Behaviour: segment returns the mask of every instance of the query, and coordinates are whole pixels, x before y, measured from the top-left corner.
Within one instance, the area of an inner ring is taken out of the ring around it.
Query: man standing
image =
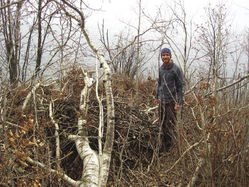
[[[176,111],[178,111],[183,103],[183,74],[180,68],[175,64],[171,58],[172,57],[170,48],[163,48],[161,51],[161,58],[163,63],[159,70],[159,77],[157,87],[157,93],[156,95],[157,103],[159,103],[159,107],[160,125],[162,130],[161,143],[160,152],[168,151],[176,141]]]

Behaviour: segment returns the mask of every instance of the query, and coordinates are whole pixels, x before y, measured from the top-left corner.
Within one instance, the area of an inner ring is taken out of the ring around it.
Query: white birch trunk
[[[89,98],[89,92],[92,85],[92,80],[85,76],[85,87],[82,91],[80,105],[80,109],[82,113],[79,118],[78,125],[79,136],[70,136],[70,138],[75,140],[77,150],[84,163],[82,179],[82,186],[106,186],[108,178],[111,159],[111,154],[113,145],[114,137],[114,104],[112,91],[111,80],[111,72],[109,67],[103,56],[97,53],[97,57],[99,61],[104,69],[104,83],[107,105],[107,122],[106,139],[103,151],[99,149],[99,158],[94,150],[90,148],[88,139],[84,130],[84,126],[87,122],[82,117],[87,115],[87,110],[88,106],[87,105]],[[100,123],[103,124],[103,119],[101,114],[100,117]],[[99,144],[101,144],[101,140],[99,140]],[[102,128],[102,125],[101,126],[98,128]],[[102,132],[99,136],[101,137]]]
[[[56,161],[57,169],[60,170],[60,158],[61,160],[60,152],[61,148],[60,150],[60,142],[59,129],[59,125],[55,120],[53,116],[53,105],[52,100],[49,105],[49,115],[52,122],[55,126],[55,132],[54,134],[56,141],[55,140],[56,146]]]
[[[83,171],[81,181],[81,185],[79,186],[86,186],[93,187],[98,186],[99,170],[99,161],[96,152],[91,149],[89,145],[89,142],[87,137],[87,133],[84,126],[85,126],[87,122],[84,118],[87,114],[88,105],[90,88],[92,85],[93,81],[92,79],[87,77],[87,74],[85,74],[86,77],[84,78],[85,82],[85,86],[81,93],[80,106],[81,115],[78,120],[78,135],[73,135],[69,136],[69,138],[75,141],[76,147],[78,152],[80,156],[83,161]]]
[[[82,91],[80,105],[80,109],[82,113],[79,118],[78,125],[79,136],[71,136],[68,138],[75,140],[77,150],[84,163],[83,171],[82,180],[81,186],[106,186],[108,178],[111,159],[111,154],[113,145],[114,135],[114,105],[112,92],[111,79],[111,72],[109,67],[102,55],[97,54],[98,59],[102,65],[104,69],[104,83],[106,96],[107,106],[107,124],[106,139],[103,151],[99,149],[99,158],[94,150],[90,148],[88,139],[84,130],[84,126],[86,123],[82,116],[87,116],[87,106],[90,88],[92,84],[92,80],[85,76],[85,82],[86,86]],[[103,119],[101,114],[100,117],[100,123],[103,124]],[[101,129],[99,135],[101,138]],[[99,140],[99,144],[101,144],[101,140]],[[101,126],[98,128],[102,128],[102,125]]]
[[[86,187],[84,186],[91,187],[96,187],[98,186],[99,170],[99,163],[98,158],[96,152],[91,149],[89,145],[88,138],[86,137],[76,136],[72,135],[68,138],[76,140],[75,141],[77,150],[82,160],[84,165],[83,170],[81,181],[79,186],[82,187]]]
[[[104,146],[103,153],[102,157],[100,161],[101,161],[100,166],[101,164],[100,171],[100,182],[99,186],[106,186],[106,185],[108,178],[110,165],[111,159],[111,154],[113,146],[114,138],[114,117],[115,119],[114,110],[114,103],[112,91],[111,78],[111,71],[109,66],[103,56],[97,53],[97,55],[98,59],[102,66],[104,70],[104,84],[106,97],[107,107],[107,121],[106,140]]]

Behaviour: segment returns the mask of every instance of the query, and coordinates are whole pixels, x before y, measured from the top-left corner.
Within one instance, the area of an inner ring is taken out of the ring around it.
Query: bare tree
[[[144,46],[149,45],[149,41],[144,41],[140,39],[138,45],[138,38],[141,38],[141,36],[148,32],[151,28],[149,28],[138,35],[133,36],[130,32],[126,33],[123,31],[118,35],[117,35],[115,40],[115,38],[110,38],[108,31],[105,31],[104,27],[104,23],[100,32],[101,40],[101,42],[108,56],[108,60],[114,73],[121,74],[123,74],[133,79],[134,78],[140,73],[142,72],[145,65],[148,60],[148,55],[146,55],[145,48]]]
[[[227,52],[229,41],[229,34],[228,29],[229,31],[229,26],[227,26],[227,14],[225,5],[219,5],[215,8],[208,7],[206,11],[207,13],[207,22],[202,25],[199,27],[200,35],[200,41],[202,53],[205,54],[205,58],[209,63],[209,73],[208,78],[211,82],[210,83],[212,86],[212,90],[216,90],[218,88],[218,84],[222,74],[225,75],[221,72],[225,70],[222,68],[225,63],[227,56]]]
[[[246,44],[247,44],[246,47],[247,61],[247,72],[249,72],[249,32],[247,33]]]
[[[114,73],[121,74],[125,75],[133,79],[139,77],[145,70],[146,63],[151,59],[150,56],[151,56],[149,48],[154,40],[152,39],[143,39],[144,35],[149,34],[153,27],[154,22],[151,22],[150,25],[146,26],[143,25],[143,1],[139,0],[137,3],[138,9],[137,16],[138,20],[135,26],[127,23],[128,28],[127,30],[123,30],[118,34],[115,35],[115,37],[109,35],[109,31],[105,30],[105,26],[104,21],[99,29],[100,40],[103,45],[103,51],[107,52],[109,62]]]
[[[8,64],[9,76],[10,84],[14,86],[15,87],[16,86],[19,79],[19,73],[20,51],[21,44],[20,39],[21,35],[20,31],[20,27],[21,11],[24,1],[19,1],[14,4],[10,7],[11,1],[9,0],[4,0],[0,2],[1,10],[0,8],[2,30],[4,37],[5,52],[5,56],[6,64]]]
[[[102,55],[98,51],[94,46],[89,37],[86,31],[85,24],[85,17],[82,11],[76,7],[73,3],[64,0],[60,3],[56,2],[67,15],[78,23],[85,38],[90,48],[96,56],[104,70],[104,79],[105,95],[107,107],[107,121],[105,141],[104,146],[102,151],[103,126],[104,122],[103,115],[100,110],[100,122],[99,138],[98,138],[100,147],[98,153],[96,152],[90,147],[88,138],[87,129],[87,121],[86,116],[88,115],[89,93],[91,86],[92,88],[93,80],[87,76],[87,74],[83,71],[85,75],[84,79],[85,81],[85,86],[81,93],[80,102],[80,109],[81,113],[78,120],[78,131],[77,135],[70,135],[69,138],[75,142],[78,153],[83,161],[84,165],[81,179],[77,182],[65,174],[57,170],[51,168],[49,171],[57,174],[70,184],[74,186],[106,186],[107,181],[109,173],[111,154],[113,145],[114,137],[114,105],[112,92],[111,79],[111,74],[110,69],[106,61]],[[46,165],[28,156],[27,161],[31,164],[37,165],[46,170]],[[59,152],[57,151],[57,155],[59,159]],[[102,104],[99,98],[100,107]],[[52,120],[53,119],[52,114],[50,114]],[[59,144],[57,142],[57,147]],[[58,129],[58,126],[55,128]]]

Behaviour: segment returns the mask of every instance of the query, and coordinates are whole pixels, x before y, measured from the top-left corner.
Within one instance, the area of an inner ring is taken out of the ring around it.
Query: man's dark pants
[[[162,133],[161,137],[160,148],[160,152],[162,152],[169,151],[169,150],[175,142],[176,140],[176,112],[174,106],[175,108],[175,102],[165,103],[167,102],[160,102],[159,107],[159,113],[160,121],[161,133]]]

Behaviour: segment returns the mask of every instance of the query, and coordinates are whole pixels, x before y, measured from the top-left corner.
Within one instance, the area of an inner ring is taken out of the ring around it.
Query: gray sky
[[[95,1],[89,0],[91,7],[99,9],[101,8],[101,11],[94,11],[87,21],[87,27],[89,31],[90,36],[95,42],[95,44],[99,43],[99,38],[98,27],[104,20],[105,24],[105,29],[108,29],[110,37],[123,31],[127,31],[128,28],[136,32],[136,28],[132,28],[130,25],[137,27],[138,21],[138,0],[97,0]],[[184,0],[185,9],[187,14],[187,22],[192,21],[193,24],[202,23],[207,19],[205,12],[205,7],[207,8],[209,4],[213,7],[216,5],[225,1],[227,10],[229,24],[231,24],[232,28],[232,32],[239,34],[244,33],[245,29],[249,29],[249,0],[226,0],[222,1],[218,0]],[[142,6],[145,13],[150,15],[150,17],[154,18],[160,7],[165,15],[169,5],[173,3],[178,0],[142,0]],[[144,17],[142,20],[142,31],[147,29],[148,25]],[[156,64],[157,62],[157,57],[155,56],[152,61]],[[169,19],[169,17],[165,16],[165,20]]]
[[[97,8],[102,8],[102,11],[94,12],[90,19],[90,23],[91,27],[97,27],[97,25],[102,23],[104,19],[106,28],[110,29],[117,32],[125,27],[125,23],[133,24],[136,25],[137,21],[138,0],[97,0],[92,3],[92,7]],[[200,22],[203,17],[204,13],[204,7],[207,7],[209,3],[213,6],[221,2],[225,2],[228,10],[228,15],[230,19],[232,26],[240,31],[244,29],[249,27],[249,0],[227,0],[223,1],[217,0],[183,0],[185,5],[186,10],[188,17],[196,23]],[[153,17],[156,13],[160,6],[162,10],[173,2],[172,0],[142,0],[142,5],[145,12],[149,14]]]

